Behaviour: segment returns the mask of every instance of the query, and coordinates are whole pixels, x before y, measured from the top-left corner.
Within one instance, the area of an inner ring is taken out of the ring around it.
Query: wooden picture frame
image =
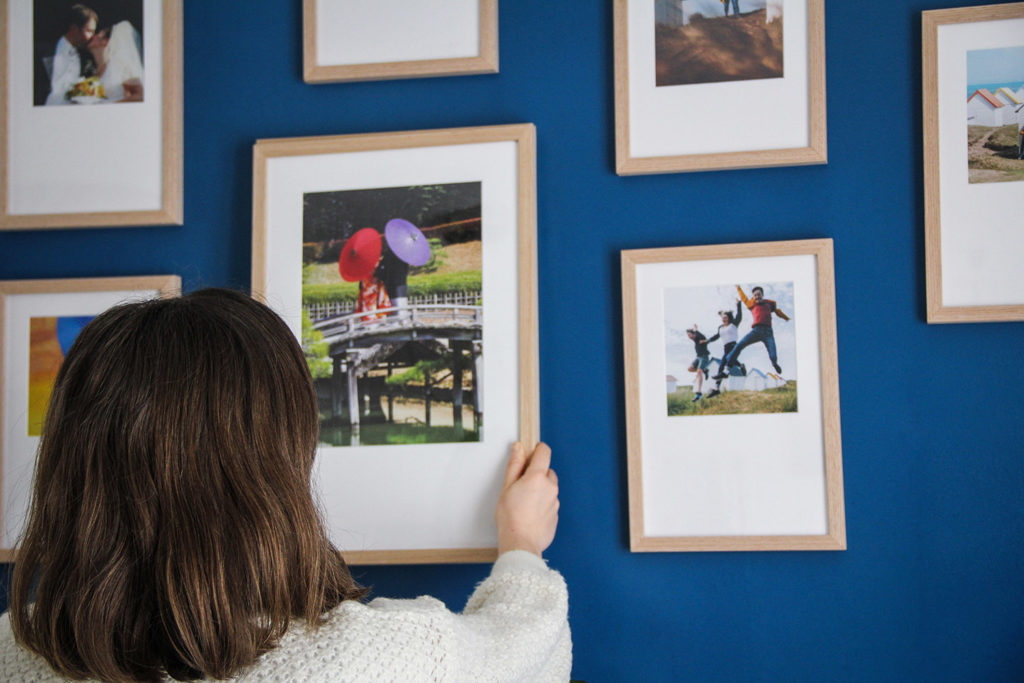
[[[1020,159],[1024,115],[1024,2],[927,11],[922,13],[923,141],[927,322],[934,323],[1024,321],[1024,297],[1021,293],[1019,255],[1024,247],[1024,235],[1018,230],[1006,230],[1001,208],[1024,203],[1024,159]]]
[[[307,83],[320,83],[496,73],[498,69],[498,21],[497,0],[434,0],[413,4],[390,1],[361,4],[344,0],[303,0],[303,57],[304,79]],[[418,18],[414,20],[395,21],[388,18],[393,14],[415,12]],[[329,41],[323,35],[328,29],[334,32]],[[406,34],[414,26],[415,34]]]
[[[614,49],[616,172],[623,175],[816,164],[827,164],[824,27],[824,0],[759,0],[761,8],[731,16],[718,14],[730,5],[716,0],[700,0],[705,13],[694,14],[681,0],[614,0]],[[742,37],[728,43],[729,32],[749,23],[747,30],[761,32],[766,53],[748,61],[741,59],[746,53],[733,54]],[[716,49],[730,52],[728,60],[702,62],[701,53],[690,52],[687,46],[714,35],[718,42]],[[710,21],[729,31],[705,34]],[[762,103],[751,113],[749,106],[751,100]],[[737,67],[726,73],[722,64]]]
[[[40,24],[50,18],[41,14],[48,0],[15,1],[0,0],[0,32],[7,44],[0,52],[0,203],[0,229],[12,230],[181,224],[183,220],[183,49],[181,0],[137,0],[142,26],[130,26],[142,51],[141,76],[132,79],[139,101],[110,101],[94,95],[39,100],[38,81],[43,82],[43,97],[50,86],[46,70],[53,69],[53,46],[62,35],[56,27],[40,36]],[[86,135],[91,143],[85,148],[79,141]],[[102,102],[92,107],[73,102]],[[110,43],[123,46],[131,40]]]
[[[832,240],[809,240],[633,250],[621,252],[630,528],[630,545],[633,552],[788,550],[843,550],[846,546],[842,475]],[[741,298],[754,303],[760,286],[763,301],[744,308]],[[690,390],[680,387],[693,372]],[[776,320],[765,330],[762,317]]]
[[[252,291],[282,315],[303,342],[321,401],[321,442],[316,463],[330,536],[352,564],[486,562],[496,558],[493,510],[509,445],[517,440],[531,448],[539,439],[537,342],[535,129],[531,123],[499,126],[256,141],[254,152]],[[432,274],[427,265],[398,264],[400,250],[388,232],[396,219],[418,240],[427,234],[438,240],[429,258],[449,264]],[[432,352],[438,360],[437,374],[423,363]],[[355,275],[344,269],[368,264],[366,270]],[[417,380],[407,368],[426,368]],[[451,393],[439,384],[447,371]],[[442,310],[451,322],[437,322]],[[438,284],[446,277],[456,285]],[[450,401],[451,413],[440,411]]]
[[[130,299],[178,296],[181,290],[180,276],[172,275],[44,280],[18,280],[0,281],[0,320],[3,324],[0,336],[0,562],[14,561],[14,545],[25,522],[31,491],[36,450],[50,390],[64,354],[85,322],[109,307]]]

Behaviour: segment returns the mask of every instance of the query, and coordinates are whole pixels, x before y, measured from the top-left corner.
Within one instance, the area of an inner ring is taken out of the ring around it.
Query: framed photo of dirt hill
[[[621,175],[827,163],[824,41],[824,0],[614,0],[616,172]]]
[[[257,141],[254,151],[253,292],[281,314],[301,341],[319,398],[320,432],[316,474],[333,542],[356,564],[490,561],[497,555],[492,510],[510,445],[517,440],[532,447],[539,439],[536,298],[535,130],[531,123],[501,126]]]
[[[1019,219],[1006,220],[1006,209],[1024,204],[1024,2],[929,11],[922,13],[926,279],[928,323],[1024,321],[1024,297],[1020,284],[1020,255],[1024,249],[1024,236]]]
[[[632,250],[621,252],[631,550],[638,551],[842,550],[846,547],[842,476],[832,241],[828,239]]]
[[[181,290],[180,277],[173,275],[52,280],[24,280],[0,281],[0,484],[0,562],[13,561],[15,544],[27,518],[36,453],[54,381],[67,352],[83,327],[98,314],[115,305],[130,300],[177,296]]]
[[[5,39],[0,61],[0,229],[27,229],[182,224],[183,216],[182,0],[0,0],[0,33]]]
[[[498,25],[497,0],[376,0],[369,2],[354,0],[303,0],[304,80],[309,83],[373,80],[494,73],[498,72]]]

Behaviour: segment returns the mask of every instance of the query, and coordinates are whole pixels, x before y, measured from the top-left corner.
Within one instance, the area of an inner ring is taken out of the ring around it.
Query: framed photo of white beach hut
[[[827,163],[824,28],[824,0],[613,0],[614,22],[616,172],[622,175]]]
[[[1024,2],[929,11],[922,13],[926,280],[928,323],[1024,321],[1024,294],[1020,285],[1020,255],[1024,249],[1024,235],[1015,209],[1024,203]]]
[[[0,562],[14,561],[14,547],[27,518],[36,453],[53,385],[65,355],[81,330],[92,318],[112,306],[130,300],[177,296],[181,290],[180,277],[172,275],[51,280],[24,280],[0,281],[0,418]]]
[[[832,241],[830,239],[633,250],[621,252],[631,550],[636,551],[842,550],[846,547],[842,476]]]
[[[182,176],[182,0],[0,0],[0,34],[5,38],[0,61],[0,229],[16,230],[54,228],[181,224],[183,219]]]
[[[493,508],[510,444],[518,440],[531,447],[539,440],[536,298],[535,130],[531,123],[500,126],[257,141],[254,150],[253,293],[282,315],[301,341],[317,392],[321,427],[315,473],[332,539],[351,563],[487,562],[497,555]]]
[[[498,69],[498,25],[497,0],[375,0],[371,2],[356,0],[303,0],[304,64],[304,80],[309,83],[373,80],[496,73]]]

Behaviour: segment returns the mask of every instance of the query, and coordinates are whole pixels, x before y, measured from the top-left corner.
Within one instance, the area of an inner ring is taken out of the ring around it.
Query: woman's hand
[[[555,472],[550,468],[551,450],[544,442],[538,444],[528,460],[522,444],[517,442],[512,447],[502,490],[494,513],[498,532],[498,554],[517,549],[525,550],[539,556],[553,541],[558,520],[558,481]]]

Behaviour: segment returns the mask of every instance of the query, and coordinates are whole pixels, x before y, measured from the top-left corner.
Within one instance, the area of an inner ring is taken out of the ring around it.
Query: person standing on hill
[[[734,16],[739,16],[738,0],[722,0],[724,5],[725,16],[729,16],[729,8],[730,2],[732,3]]]
[[[711,360],[708,348],[708,339],[698,330],[695,322],[694,326],[686,331],[688,338],[694,342],[695,348],[696,356],[688,370],[697,374],[693,384],[694,390],[694,396],[692,400],[695,402],[700,400],[703,396],[702,391],[703,381],[708,374],[708,370]]]
[[[741,287],[737,284],[737,290],[742,301],[752,313],[753,321],[751,329],[723,360],[718,373],[713,378],[717,380],[723,379],[728,376],[727,368],[738,359],[740,354],[745,347],[757,342],[763,343],[767,349],[770,360],[775,371],[781,375],[782,369],[778,362],[771,317],[773,313],[784,320],[791,320],[788,316],[778,308],[775,301],[763,298],[763,288],[759,286],[754,286],[750,299],[746,296]]]

